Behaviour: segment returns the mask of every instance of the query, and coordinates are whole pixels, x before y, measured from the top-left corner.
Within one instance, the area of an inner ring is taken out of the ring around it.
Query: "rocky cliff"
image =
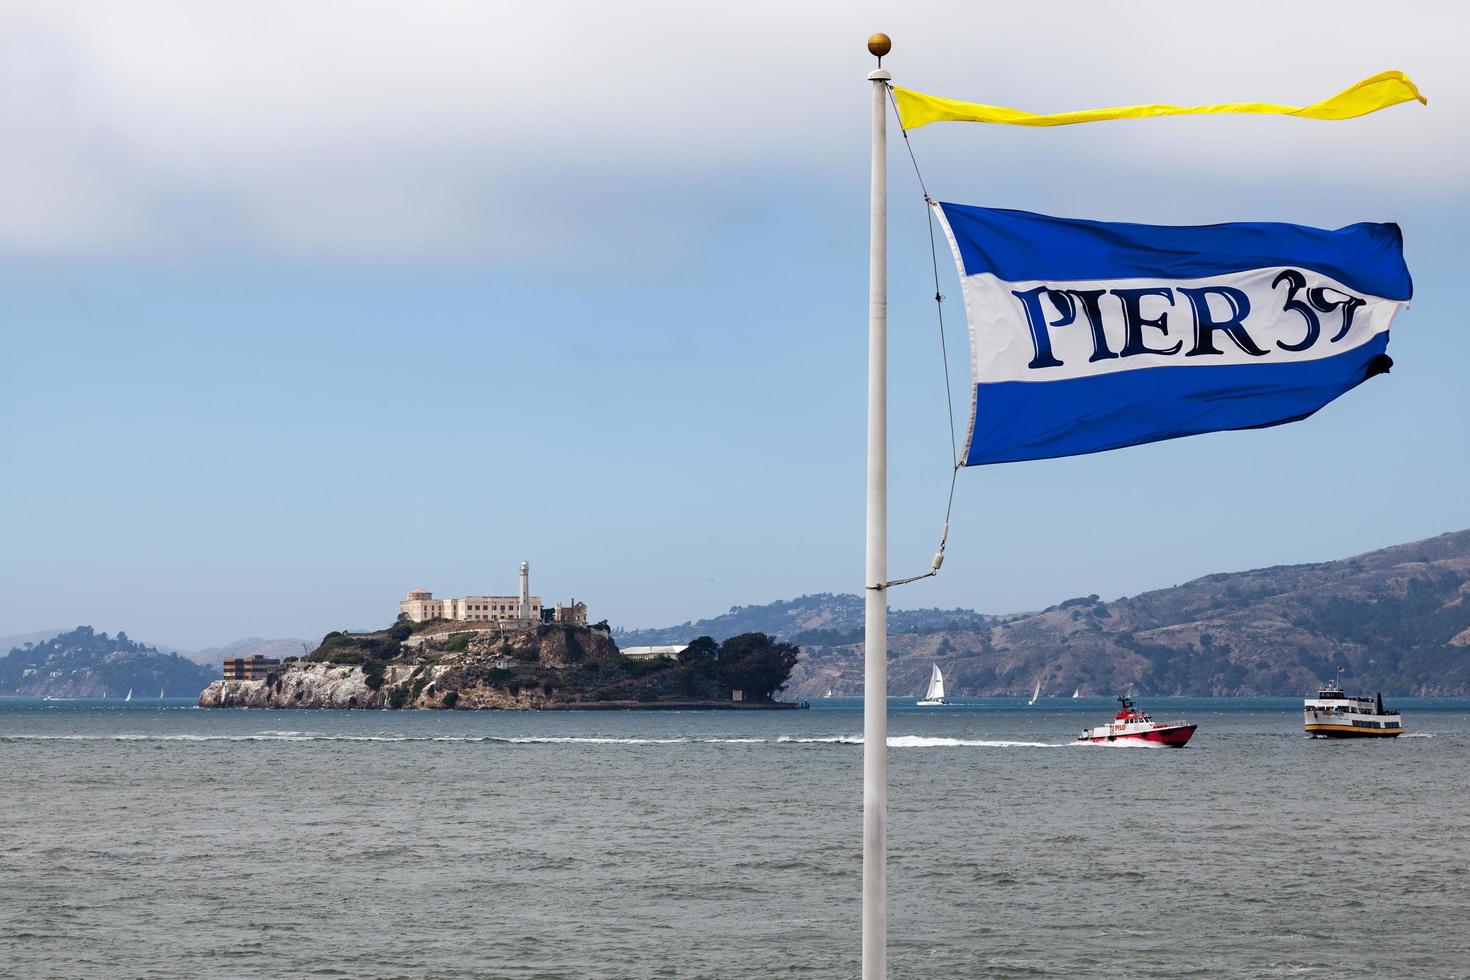
[[[389,665],[376,677],[363,667],[306,662],[291,664],[261,680],[216,680],[200,696],[199,705],[207,707],[291,708],[484,708],[519,709],[546,707],[556,699],[539,687],[510,689],[487,682],[483,677],[467,682],[456,676],[453,665]]]

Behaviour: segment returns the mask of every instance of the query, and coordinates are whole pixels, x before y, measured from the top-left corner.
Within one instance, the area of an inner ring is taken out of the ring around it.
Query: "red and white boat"
[[[1121,707],[1113,721],[1104,726],[1084,730],[1077,740],[1082,743],[1099,744],[1139,745],[1154,747],[1184,747],[1197,729],[1197,725],[1181,721],[1168,723],[1155,722],[1145,711],[1136,707],[1130,697],[1118,697]]]

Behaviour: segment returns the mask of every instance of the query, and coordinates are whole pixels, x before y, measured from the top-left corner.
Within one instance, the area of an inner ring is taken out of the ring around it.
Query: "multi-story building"
[[[556,604],[554,610],[544,609],[541,597],[529,594],[529,563],[522,562],[519,569],[520,577],[519,596],[480,595],[455,598],[435,599],[430,591],[419,589],[411,590],[400,604],[400,614],[409,621],[420,622],[436,619],[476,622],[491,622],[514,626],[527,626],[545,621],[563,622],[586,625],[586,604],[574,601],[571,605]]]
[[[279,659],[267,658],[261,655],[255,655],[249,658],[228,658],[223,660],[223,675],[224,679],[251,680],[263,679],[282,663]]]
[[[557,603],[550,615],[543,614],[543,619],[550,622],[563,623],[585,626],[587,622],[587,607],[585,602],[573,600],[570,604]]]

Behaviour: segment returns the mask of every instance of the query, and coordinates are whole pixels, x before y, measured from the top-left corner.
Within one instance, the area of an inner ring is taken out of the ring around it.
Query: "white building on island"
[[[412,589],[399,604],[400,616],[412,622],[423,622],[435,619],[475,622],[490,622],[513,626],[526,627],[544,622],[555,622],[585,625],[587,621],[586,603],[574,601],[566,605],[557,603],[553,609],[545,609],[540,596],[531,596],[529,586],[529,564],[521,561],[519,595],[480,595],[455,598],[435,599],[429,590]]]

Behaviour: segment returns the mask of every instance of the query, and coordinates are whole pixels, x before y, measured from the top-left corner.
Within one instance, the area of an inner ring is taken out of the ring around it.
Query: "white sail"
[[[1073,699],[1076,699],[1080,697],[1080,688],[1076,688],[1078,689],[1074,689],[1074,693],[1072,696]]]
[[[942,674],[936,663],[932,668],[931,679],[925,696],[925,700],[941,700],[945,698],[945,692]]]
[[[161,687],[159,695],[159,699],[164,699],[164,688]]]
[[[1028,705],[1034,705],[1037,700],[1038,700],[1041,687],[1041,682],[1039,678],[1035,686],[1032,697],[1028,703]]]
[[[124,699],[126,701],[131,701],[133,693],[132,689],[130,688],[127,694]]]

